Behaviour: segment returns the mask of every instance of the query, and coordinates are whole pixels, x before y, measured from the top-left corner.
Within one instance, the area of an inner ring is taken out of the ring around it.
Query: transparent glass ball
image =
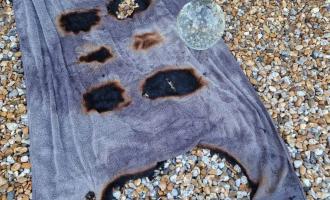
[[[225,18],[221,6],[214,2],[214,0],[193,0],[185,5],[181,10],[177,18],[177,31],[180,37],[185,43],[189,47],[193,49],[200,50],[204,50],[209,48],[216,44],[221,38],[224,32],[225,28]]]

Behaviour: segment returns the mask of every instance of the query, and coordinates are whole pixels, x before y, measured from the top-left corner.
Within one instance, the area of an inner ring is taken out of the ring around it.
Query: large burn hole
[[[146,50],[162,42],[163,40],[162,36],[159,33],[155,32],[149,32],[151,33],[147,33],[136,35],[135,34],[134,39],[133,48],[136,50]]]
[[[158,169],[162,169],[164,164],[164,160],[163,162],[159,162],[156,164],[157,165],[146,170],[141,171],[133,174],[126,174],[119,177],[109,183],[104,189],[102,193],[101,200],[110,200],[115,199],[113,195],[114,188],[118,187],[121,188],[125,185],[128,181],[138,179],[145,177],[148,177],[149,180],[153,180],[153,179],[155,175],[155,170]]]
[[[135,13],[141,12],[147,9],[150,5],[152,0],[137,0],[133,1],[138,5],[138,7],[133,9],[129,6],[124,4],[125,1],[121,0],[110,0],[110,1],[107,6],[107,9],[109,14],[114,16],[119,19],[123,19],[128,18],[126,17],[132,18]],[[121,14],[119,13],[124,13],[124,17],[120,17]]]
[[[60,16],[59,21],[59,25],[63,30],[64,32],[77,34],[82,31],[83,32],[87,32],[91,30],[91,28],[99,23],[101,19],[99,15],[99,10],[95,9],[90,9],[92,10],[82,10],[65,13]]]
[[[193,68],[188,68],[184,69],[169,69],[156,72],[155,74],[145,80],[142,87],[142,95],[147,98],[154,99],[162,97],[179,96],[184,96],[192,93],[196,91],[204,85],[202,77],[197,77]]]
[[[186,153],[178,156],[175,158],[164,161],[157,166],[141,173],[120,176],[120,177],[111,181],[104,189],[100,200],[127,199],[183,199],[223,199],[227,198],[234,199],[253,199],[255,185],[249,179],[244,169],[237,161],[230,157],[224,156],[217,151],[213,151],[207,148],[197,147]],[[176,196],[173,196],[174,193],[174,189]],[[194,190],[190,190],[191,186]],[[154,187],[149,187],[151,185]]]
[[[114,56],[113,55],[109,49],[103,46],[96,50],[91,52],[86,55],[82,56],[79,57],[79,61],[82,62],[90,63],[91,62],[96,62],[103,63],[109,59],[110,59]]]
[[[131,101],[130,100],[126,94],[124,89],[120,84],[120,83],[116,81],[113,81],[108,83],[91,89],[83,95],[84,103],[84,105],[87,111],[91,111],[94,110],[100,113],[110,111],[124,107],[128,106],[129,105]]]

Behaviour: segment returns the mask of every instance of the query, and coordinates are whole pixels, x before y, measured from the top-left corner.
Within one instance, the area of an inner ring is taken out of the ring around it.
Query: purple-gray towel
[[[155,0],[144,10],[125,20],[119,20],[109,14],[108,0],[68,0],[60,1],[38,0],[15,0],[14,5],[18,32],[20,39],[27,90],[28,116],[31,141],[30,154],[31,152],[33,200],[75,200],[84,199],[86,194],[91,191],[95,193],[97,199],[109,199],[111,195],[110,185],[120,177],[142,172],[155,166],[157,162],[169,159],[186,152],[198,145],[228,154],[244,168],[251,183],[256,189],[252,196],[257,200],[300,200],[305,199],[299,180],[294,171],[286,148],[265,108],[251,85],[223,41],[205,51],[190,50],[180,39],[175,30],[176,16],[187,0]]]

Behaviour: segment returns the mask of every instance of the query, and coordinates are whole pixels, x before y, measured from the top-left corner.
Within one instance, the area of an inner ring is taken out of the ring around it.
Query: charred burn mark
[[[139,179],[137,178],[148,177],[150,181],[151,180],[154,178],[154,174],[156,169],[162,169],[165,162],[166,161],[161,161],[163,162],[158,162],[155,166],[147,167],[149,168],[136,172],[138,173],[130,173],[122,175],[119,176],[109,183],[108,184],[104,189],[102,193],[101,200],[106,200],[113,199],[113,189],[117,187],[121,187],[120,188],[124,186],[124,184],[130,180]]]
[[[126,107],[132,102],[126,93],[125,90],[118,81],[111,81],[111,82],[92,88],[83,95],[84,105],[87,112],[94,110],[100,113],[116,110],[121,108]]]
[[[162,42],[163,40],[162,36],[159,33],[155,32],[149,32],[151,33],[147,33],[136,35],[135,34],[134,39],[133,48],[136,50],[146,50],[153,47],[158,44]]]
[[[85,200],[96,200],[96,197],[94,192],[90,191],[85,195]]]
[[[141,90],[143,96],[153,100],[158,98],[171,97],[180,97],[192,94],[203,87],[206,83],[204,79],[200,76],[196,74],[195,70],[192,68],[181,68],[177,69],[169,68],[170,69],[162,70],[158,71],[144,80]]]
[[[213,145],[204,144],[200,144],[196,146],[200,148],[208,149],[210,150],[212,155],[217,154],[221,157],[225,158],[231,165],[239,165],[242,170],[243,174],[245,174],[248,179],[248,183],[251,189],[250,196],[250,197],[252,200],[257,190],[259,184],[252,181],[249,176],[246,169],[240,162],[227,152],[223,151],[222,149],[217,147]]]
[[[90,63],[91,62],[96,62],[103,63],[108,60],[114,57],[114,56],[110,49],[107,48],[103,46],[96,50],[91,52],[86,55],[82,56],[79,57],[79,61],[82,62]]]
[[[135,0],[135,3],[138,4],[138,7],[134,9],[134,12],[129,16],[127,17],[131,18],[135,15],[134,14],[141,12],[147,9],[151,5],[152,1],[153,0]],[[107,6],[108,13],[113,16],[117,18],[117,12],[119,12],[119,6],[122,2],[122,0],[110,0],[110,1]]]
[[[97,25],[101,21],[101,17],[99,15],[99,10],[97,9],[92,9],[90,10],[79,10],[66,13],[64,13],[59,17],[58,22],[60,28],[66,33],[72,33],[77,34],[80,32],[89,32],[93,26]]]

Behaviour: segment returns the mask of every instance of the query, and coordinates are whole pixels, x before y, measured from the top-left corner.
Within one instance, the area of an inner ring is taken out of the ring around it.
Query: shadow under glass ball
[[[180,37],[185,43],[189,47],[193,49],[200,50],[205,50],[211,47],[217,43],[221,38],[224,32],[225,26],[225,19],[224,14],[220,6],[212,0],[193,0],[185,5],[181,10],[177,18],[177,31]]]

